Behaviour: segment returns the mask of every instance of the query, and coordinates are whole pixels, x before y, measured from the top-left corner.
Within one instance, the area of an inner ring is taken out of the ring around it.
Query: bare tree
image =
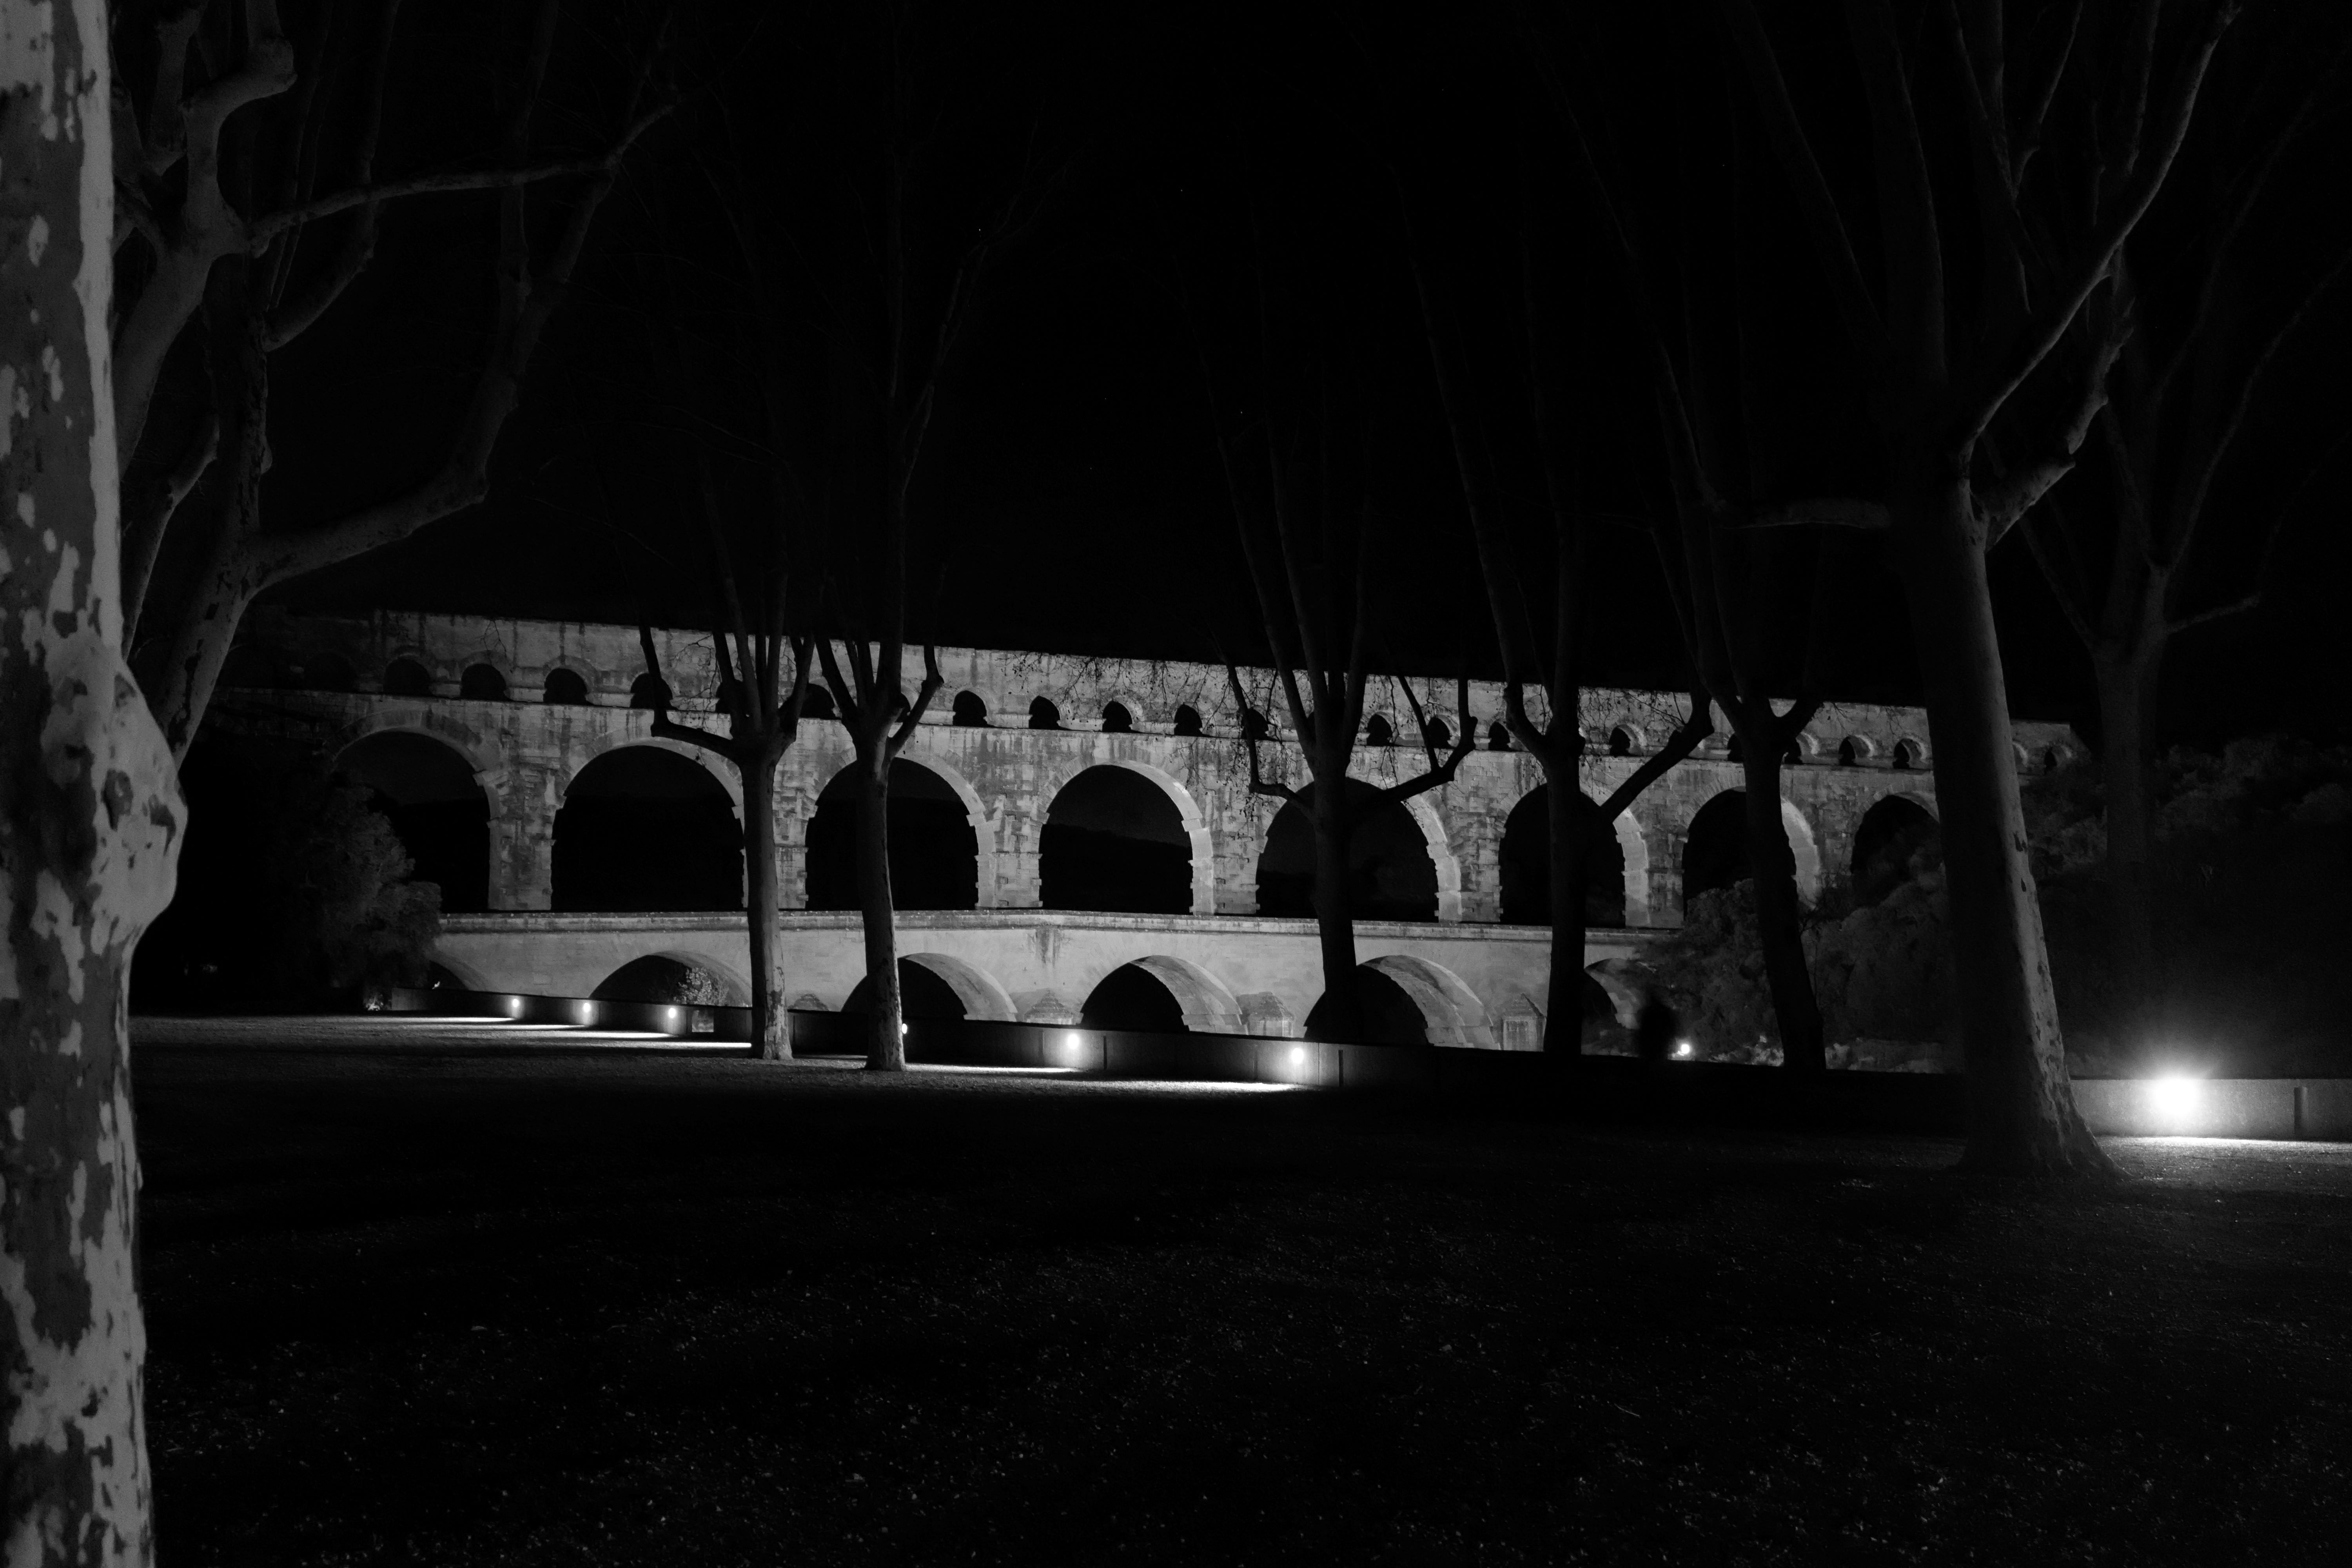
[[[917,482],[928,474],[941,392],[989,274],[1033,226],[1064,174],[1046,153],[1038,102],[1019,100],[1021,38],[974,25],[950,8],[877,5],[842,8],[784,53],[751,48],[726,89],[736,124],[759,127],[747,150],[776,134],[775,95],[784,92],[789,155],[781,161],[739,157],[712,163],[722,209],[739,245],[757,258],[762,392],[771,412],[766,450],[783,505],[805,519],[807,594],[794,623],[814,630],[824,685],[856,749],[856,866],[873,1009],[869,1067],[897,1071],[906,1065],[888,860],[889,773],[941,685],[935,657],[926,647],[924,677],[910,693],[905,673],[910,603],[931,579],[918,580]]]
[[[2180,633],[2255,607],[2268,559],[2285,519],[2331,452],[2323,448],[2298,486],[2264,514],[2215,504],[2216,485],[2249,432],[2249,417],[2283,350],[2310,324],[2322,298],[2352,268],[2352,250],[2341,249],[2298,274],[2249,237],[2283,163],[2295,158],[2334,165],[2311,142],[2341,96],[2352,37],[2332,12],[2323,21],[2335,38],[2301,37],[2297,26],[2318,18],[2273,7],[2266,28],[2241,27],[2217,61],[2217,98],[2151,219],[2125,247],[2084,331],[2125,336],[2109,377],[2109,398],[2091,427],[2105,489],[2096,498],[2055,490],[2026,516],[2021,532],[2095,670],[2105,828],[2106,928],[2126,1034],[2147,1035],[2165,988],[2154,941],[2150,764],[2157,685],[2167,652]],[[2242,595],[2218,596],[2207,586],[2214,577],[2248,572],[2254,585]],[[2276,280],[2284,309],[2260,306]]]
[[[68,5],[0,0],[8,69],[0,91],[0,288],[10,307],[0,372],[8,392],[0,503],[11,523],[0,579],[0,1552],[12,1565],[149,1564],[154,1549],[142,1391],[145,1332],[136,1286],[137,1185],[125,1008],[133,944],[171,899],[185,817],[171,755],[122,658],[114,412],[107,394],[113,202],[109,181],[110,50],[96,0]]]
[[[1699,104],[1677,106],[1684,139],[1674,186],[1681,243],[1670,264],[1655,254],[1624,198],[1629,183],[1587,123],[1593,96],[1572,68],[1547,72],[1570,144],[1571,162],[1633,321],[1636,353],[1649,388],[1664,460],[1664,504],[1652,531],[1687,658],[1733,730],[1742,764],[1745,848],[1766,974],[1787,1067],[1805,1072],[1826,1068],[1822,1016],[1804,953],[1795,860],[1783,817],[1782,768],[1822,702],[1818,663],[1827,623],[1828,550],[1816,551],[1805,616],[1809,641],[1794,699],[1779,708],[1769,689],[1767,629],[1781,588],[1771,572],[1774,542],[1758,532],[1761,481],[1748,414],[1759,395],[1746,330],[1754,309],[1743,258],[1741,150],[1727,161],[1690,143],[1716,130]],[[1711,185],[1702,170],[1728,163],[1731,181]],[[1673,290],[1671,317],[1658,296]],[[1801,514],[1775,521],[1814,521]]]
[[[281,26],[276,0],[125,8],[152,30],[156,60],[142,114],[131,112],[130,91],[116,95],[119,273],[134,283],[114,334],[113,374],[124,466],[157,442],[152,475],[128,487],[139,510],[128,521],[126,612],[156,710],[176,755],[192,744],[246,606],[268,587],[386,546],[478,503],[488,492],[489,464],[543,332],[561,302],[624,155],[666,110],[643,107],[660,48],[639,49],[620,130],[604,151],[585,158],[532,161],[532,131],[562,11],[556,0],[536,5],[497,166],[378,182],[373,174],[399,5],[383,0],[363,48],[336,47],[346,8],[319,5],[299,48]],[[423,193],[499,189],[498,310],[489,345],[444,459],[429,478],[393,496],[299,528],[265,527],[262,482],[269,468],[270,358],[320,321],[373,260],[384,205]],[[150,412],[171,351],[200,315],[213,409],[190,433],[151,432]],[[536,234],[530,185],[568,176],[579,184],[551,240]],[[155,569],[174,521],[208,530],[161,599]],[[346,184],[321,195],[318,185],[326,139],[348,119],[356,121]],[[344,214],[342,241],[330,257],[304,259],[299,244],[309,226]],[[210,506],[187,504],[206,468]]]
[[[1305,791],[1264,774],[1258,747],[1266,739],[1229,660],[1228,683],[1243,721],[1252,793],[1298,805],[1312,823],[1315,849],[1313,896],[1325,981],[1322,1026],[1334,1039],[1362,1040],[1366,1024],[1358,978],[1349,871],[1353,837],[1371,811],[1450,784],[1475,743],[1466,673],[1458,678],[1459,730],[1443,758],[1411,680],[1400,680],[1427,765],[1416,775],[1360,793],[1349,789],[1355,750],[1365,727],[1365,695],[1376,628],[1370,531],[1379,486],[1368,477],[1376,440],[1361,409],[1344,410],[1328,365],[1298,366],[1314,351],[1269,327],[1259,340],[1257,415],[1240,420],[1214,419],[1242,563],[1286,710],[1312,784]],[[1212,413],[1231,403],[1210,380]]]
[[[879,1070],[903,1070],[907,1065],[903,1010],[895,941],[895,905],[889,873],[888,805],[891,768],[944,683],[932,647],[923,648],[925,677],[910,702],[902,686],[903,634],[887,636],[878,648],[859,641],[845,642],[838,658],[829,638],[819,642],[818,650],[837,714],[847,728],[856,752],[854,765],[856,858],[868,982],[873,997],[867,1067]]]
[[[1926,7],[1906,30],[1890,0],[1849,0],[1848,31],[1867,104],[1875,187],[1873,212],[1884,285],[1874,290],[1753,0],[1725,0],[1725,15],[1782,173],[1803,219],[1870,403],[1889,475],[1888,504],[1836,507],[1840,516],[1886,525],[1910,606],[1926,684],[1968,1069],[1971,1166],[2052,1175],[2112,1170],[2074,1105],[2031,866],[1984,555],[2069,468],[2104,396],[2113,336],[2079,356],[2056,354],[2166,179],[2188,128],[2213,48],[2235,12],[2229,0],[2198,7],[2168,31],[2158,0],[2043,8],[2034,25],[2013,30],[1999,0]],[[1964,193],[1937,181],[1913,78],[1922,69],[1949,73],[1952,129],[1969,162]],[[1951,288],[1947,233],[1975,240],[1975,288]],[[2072,389],[2030,419],[2016,395],[2038,375]]]
[[[1483,416],[1462,323],[1420,242],[1409,195],[1406,211],[1416,287],[1432,363],[1496,634],[1505,660],[1506,721],[1510,734],[1538,760],[1546,778],[1550,937],[1544,1049],[1570,1055],[1580,1051],[1587,921],[1586,897],[1595,835],[1607,832],[1643,792],[1695,752],[1714,730],[1707,689],[1695,682],[1685,721],[1591,812],[1583,812],[1582,763],[1588,749],[1581,705],[1591,515],[1581,492],[1580,422],[1569,416],[1565,389],[1572,358],[1543,302],[1532,236],[1522,234],[1520,322],[1526,352],[1524,388],[1543,487],[1553,569],[1549,649],[1543,648],[1499,492],[1490,422]],[[1530,683],[1543,691],[1550,723],[1540,727],[1528,710],[1523,688]]]

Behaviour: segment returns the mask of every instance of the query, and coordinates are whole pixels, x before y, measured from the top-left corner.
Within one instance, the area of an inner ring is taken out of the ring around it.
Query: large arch
[[[1345,796],[1361,815],[1351,837],[1349,868],[1351,911],[1355,919],[1429,921],[1445,919],[1449,891],[1454,918],[1459,912],[1459,869],[1426,803],[1381,800],[1378,790],[1360,780],[1349,779]],[[1291,918],[1312,918],[1316,858],[1315,834],[1310,815],[1315,786],[1310,784],[1280,808],[1270,824],[1258,862],[1258,913]],[[1440,872],[1452,871],[1450,889]],[[1420,804],[1426,816],[1411,809]]]
[[[646,954],[622,965],[597,985],[591,994],[593,999],[663,1004],[744,1006],[751,1002],[749,984],[730,967],[700,953],[680,951]]]
[[[344,745],[335,758],[336,770],[371,791],[371,805],[388,820],[412,858],[415,879],[438,884],[444,911],[464,912],[488,910],[492,855],[491,799],[467,754],[440,735],[422,729],[380,728]]]
[[[1853,899],[1858,905],[1877,903],[1911,877],[1914,862],[1940,857],[1940,828],[1936,816],[1919,797],[1905,792],[1884,795],[1864,813],[1854,831],[1850,871]]]
[[[557,910],[643,911],[740,909],[742,894],[742,838],[736,804],[714,772],[672,747],[641,743],[604,748],[566,782],[553,826],[551,906]]]
[[[1091,990],[1081,1010],[1081,1026],[1092,1028],[1138,1028],[1227,1034],[1244,1033],[1241,1005],[1228,988],[1199,965],[1171,955],[1149,955],[1114,970]]]
[[[1728,887],[1750,876],[1746,833],[1746,791],[1736,787],[1724,790],[1708,800],[1693,817],[1685,832],[1683,860],[1683,890],[1685,900],[1697,893]],[[1795,880],[1800,897],[1809,903],[1819,898],[1822,882],[1821,857],[1811,824],[1785,796],[1780,803],[1781,821],[1795,866]]]
[[[1507,924],[1549,925],[1551,921],[1549,784],[1540,784],[1522,797],[1507,816],[1497,852],[1501,884],[1500,921]],[[1588,926],[1618,927],[1629,923],[1629,908],[1635,885],[1621,828],[1625,819],[1622,814],[1616,826],[1602,822],[1598,805],[1580,791],[1575,809],[1588,845],[1583,916]],[[1646,873],[1646,850],[1643,851],[1643,871]]]
[[[902,755],[891,763],[887,816],[889,868],[895,907],[903,910],[968,910],[981,907],[992,879],[983,848],[988,827],[970,786],[930,759]],[[856,861],[855,765],[838,770],[819,793],[806,829],[804,907],[812,910],[848,910],[859,907]]]
[[[1040,889],[1045,907],[1119,912],[1214,914],[1215,872],[1212,837],[1198,805],[1181,783],[1155,767],[1129,761],[1115,761],[1084,768],[1054,793],[1040,837]]]
[[[914,1020],[966,1018],[1012,1022],[1018,1016],[1008,994],[992,977],[962,960],[942,953],[919,952],[902,955],[898,962],[903,1018]],[[870,978],[861,978],[842,1006],[843,1014],[870,1014],[873,1009],[873,989]]]

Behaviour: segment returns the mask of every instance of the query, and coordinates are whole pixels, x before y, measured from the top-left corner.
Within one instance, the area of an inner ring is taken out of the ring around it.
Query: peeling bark
[[[114,212],[107,25],[100,0],[54,5],[0,0],[0,1401],[7,1426],[0,1555],[15,1565],[145,1564],[154,1556],[141,1387],[145,1337],[135,1278],[137,1160],[131,1125],[125,1003],[136,937],[170,900],[184,816],[170,755],[122,659],[116,441],[108,334]]]

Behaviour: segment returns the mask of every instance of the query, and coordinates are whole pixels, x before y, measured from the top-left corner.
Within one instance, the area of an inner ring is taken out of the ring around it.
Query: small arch
[[[1483,1005],[1455,973],[1426,959],[1391,953],[1360,964],[1356,972],[1365,1035],[1369,1044],[1414,1044],[1493,1049],[1496,1042]],[[1327,1007],[1320,999],[1307,1019],[1307,1037],[1311,1039],[1329,1039]]]
[[[1810,751],[1811,736],[1801,733],[1791,737],[1782,755],[1782,764],[1790,766],[1801,765],[1806,761]]]
[[[548,671],[543,690],[543,700],[548,705],[585,706],[591,702],[588,684],[579,673],[567,668],[556,667]]]
[[[1145,766],[1114,763],[1084,769],[1054,794],[1040,837],[1040,895],[1045,908],[1111,912],[1196,913],[1204,872],[1212,862],[1205,826],[1188,794],[1173,780]],[[1207,887],[1213,909],[1213,880]]]
[[[1035,731],[1056,731],[1061,729],[1061,719],[1057,705],[1044,696],[1034,698],[1030,707],[1027,728]]]
[[[1900,794],[1883,796],[1866,811],[1855,829],[1851,859],[1852,890],[1856,905],[1877,904],[1901,885],[1940,862],[1940,829],[1935,815],[1916,796]]]
[[[1507,752],[1513,749],[1512,740],[1507,724],[1502,721],[1498,720],[1490,723],[1487,732],[1487,750],[1496,752]]]
[[[1392,744],[1394,734],[1393,727],[1384,715],[1374,714],[1366,723],[1363,734],[1363,744],[1369,747],[1387,747]]]
[[[2061,771],[2065,764],[2065,757],[2058,747],[2045,747],[2042,754],[2042,771],[2045,773],[2054,773]]]
[[[1169,955],[1150,955],[1118,967],[1096,986],[1081,1007],[1080,1026],[1088,1028],[1244,1034],[1243,1007],[1229,989],[1196,963]]]
[[[673,696],[671,689],[666,681],[650,670],[636,676],[631,686],[630,704],[631,710],[662,710],[672,706]]]
[[[1453,742],[1453,731],[1444,718],[1432,715],[1426,721],[1424,728],[1424,737],[1429,746],[1440,751],[1451,750]]]
[[[1550,785],[1545,784],[1526,794],[1507,815],[1497,850],[1501,884],[1500,921],[1507,924],[1548,925],[1552,919]],[[1627,886],[1622,842],[1613,827],[1601,820],[1599,806],[1580,792],[1572,809],[1584,835],[1586,859],[1582,905],[1584,920],[1590,926],[1618,927],[1626,924],[1625,889]]]
[[[820,720],[831,720],[836,717],[836,707],[830,689],[821,682],[812,681],[803,696],[803,718]]]
[[[1106,704],[1103,710],[1100,728],[1103,732],[1115,733],[1134,733],[1134,723],[1130,712],[1123,703],[1114,700]]]
[[[1626,757],[1632,755],[1634,750],[1634,738],[1629,730],[1622,725],[1612,729],[1609,734],[1607,743],[1608,753],[1613,757]]]
[[[957,692],[951,706],[951,722],[954,727],[971,728],[990,728],[986,703],[977,693],[968,689]]]
[[[1896,741],[1891,754],[1890,764],[1895,770],[1906,771],[1916,769],[1924,755],[1924,749],[1913,739],[1906,737]]]
[[[669,1005],[744,1006],[751,1003],[750,986],[725,967],[704,955],[678,951],[645,955],[622,965],[592,991],[592,999]]]
[[[503,701],[508,698],[508,683],[504,675],[492,665],[479,662],[467,666],[461,673],[459,693],[460,700]]]
[[[1275,732],[1273,725],[1265,714],[1253,707],[1244,707],[1241,716],[1241,726],[1244,740],[1262,741],[1272,737]]]
[[[1351,916],[1358,920],[1431,921],[1442,918],[1444,891],[1435,856],[1444,853],[1442,832],[1433,852],[1425,826],[1409,804],[1382,799],[1372,784],[1352,778],[1346,781],[1346,799],[1358,816],[1349,842],[1349,889]],[[1317,847],[1311,814],[1315,785],[1309,784],[1277,811],[1268,829],[1257,867],[1258,912],[1271,917],[1312,918]],[[1458,867],[1454,890],[1458,901]]]
[[[391,662],[384,673],[383,689],[386,695],[418,698],[428,697],[432,694],[432,684],[429,673],[422,663],[413,658],[400,658]]]
[[[1727,741],[1725,752],[1726,760],[1734,763],[1744,763],[1745,752],[1743,738],[1735,733]]]
[[[553,826],[551,870],[551,905],[556,910],[610,911],[715,910],[742,908],[742,837],[733,793],[697,759],[656,742],[616,744],[597,753],[566,782]]]
[[[891,763],[886,812],[889,873],[895,905],[901,910],[966,910],[980,907],[982,889],[990,884],[981,874],[985,817],[943,766],[903,754]],[[856,865],[855,764],[838,771],[821,791],[806,828],[804,908],[816,910],[859,909]]]
[[[1837,765],[1843,767],[1858,766],[1869,754],[1869,742],[1862,737],[1850,735],[1842,739],[1837,751]]]
[[[898,961],[902,1017],[909,1020],[971,1019],[1013,1022],[1018,1017],[1009,994],[993,978],[963,960],[943,953],[919,952],[903,955]],[[874,1006],[871,977],[863,977],[840,1009],[845,1014],[871,1014]]]
[[[412,729],[383,729],[356,739],[341,750],[335,760],[336,770],[370,791],[372,807],[387,819],[412,859],[414,879],[439,885],[443,910],[457,913],[488,910],[490,867],[490,804],[468,757],[439,737]]]
[[[1683,858],[1683,891],[1685,900],[1699,893],[1727,888],[1749,876],[1745,819],[1746,792],[1736,788],[1720,792],[1703,805],[1685,830]]]
[[[1202,716],[1192,704],[1180,704],[1175,710],[1172,730],[1173,734],[1179,737],[1200,737],[1203,732]]]

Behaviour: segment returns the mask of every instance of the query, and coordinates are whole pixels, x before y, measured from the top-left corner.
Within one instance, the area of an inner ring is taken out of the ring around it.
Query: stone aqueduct
[[[969,1016],[1076,1023],[1108,976],[1130,969],[1160,983],[1192,1029],[1296,1035],[1322,991],[1313,925],[1297,910],[1263,911],[1281,802],[1250,793],[1242,718],[1216,666],[942,648],[944,688],[901,760],[951,820],[960,805],[971,862],[962,907],[901,912],[901,953],[941,979]],[[229,732],[310,735],[341,756],[384,733],[425,735],[461,759],[488,812],[483,910],[447,916],[438,958],[459,979],[484,988],[585,996],[625,963],[654,955],[689,963],[740,992],[743,957],[740,880],[735,910],[560,907],[559,817],[589,770],[627,748],[656,748],[699,768],[740,811],[740,783],[721,758],[651,734],[635,628],[400,613],[346,618],[260,612],[251,617],[215,707]],[[1422,899],[1410,918],[1360,921],[1359,953],[1415,1003],[1432,1042],[1532,1048],[1546,1010],[1547,932],[1507,901],[1515,811],[1544,781],[1534,758],[1499,746],[1500,688],[1474,682],[1465,715],[1451,680],[1413,679],[1423,713],[1452,735],[1469,723],[1480,739],[1452,784],[1405,803],[1418,863],[1397,869]],[[1892,795],[1934,809],[1925,715],[1916,710],[1833,704],[1820,710],[1785,774],[1785,817],[1807,897],[1846,871],[1870,810]],[[1117,768],[1164,795],[1170,848],[1190,886],[1155,913],[1049,909],[1053,828],[1075,784]],[[790,984],[800,1006],[841,1007],[863,974],[855,913],[809,907],[825,789],[853,757],[840,724],[812,718],[779,768],[780,874]],[[1587,964],[1626,956],[1682,917],[1687,843],[1708,804],[1740,785],[1740,768],[1722,734],[1646,791],[1613,828],[1622,868],[1622,925],[1592,931]],[[1677,722],[1676,699],[1628,689],[1588,692],[1585,795],[1612,789]],[[1377,679],[1355,773],[1379,784],[1423,766],[1401,682]],[[707,635],[656,633],[674,708],[688,722],[710,710],[716,671]],[[1305,783],[1270,671],[1244,677],[1253,707],[1277,721],[1263,752],[1270,773]],[[2064,760],[2081,744],[2063,725],[2018,724],[2020,764],[2032,772]]]

